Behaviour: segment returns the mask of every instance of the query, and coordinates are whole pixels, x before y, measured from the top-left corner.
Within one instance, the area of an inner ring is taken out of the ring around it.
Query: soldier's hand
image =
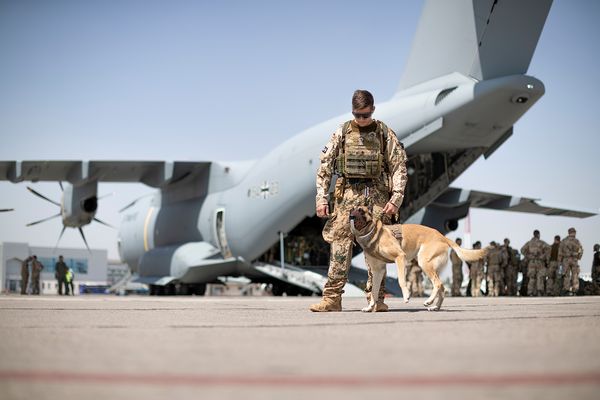
[[[328,204],[321,204],[319,205],[318,205],[316,210],[317,214],[318,217],[323,218],[329,216],[329,209]]]
[[[393,215],[397,213],[398,209],[398,207],[394,204],[390,202],[387,202],[383,210],[384,213],[388,215]]]

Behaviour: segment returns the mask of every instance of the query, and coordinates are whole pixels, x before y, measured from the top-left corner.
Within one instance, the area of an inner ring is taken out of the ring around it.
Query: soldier
[[[452,266],[452,283],[451,296],[462,296],[460,291],[463,279],[462,266],[462,260],[458,256],[454,250],[451,250],[450,255],[451,262]],[[462,243],[461,238],[457,238],[456,242],[460,247]]]
[[[418,264],[416,259],[412,261],[410,266],[408,269],[407,273],[408,286],[410,290],[411,297],[423,297],[423,287],[422,283],[423,281],[423,277],[422,270]]]
[[[375,109],[373,95],[365,90],[356,90],[352,99],[353,120],[340,125],[322,151],[320,165],[317,172],[316,184],[317,188],[316,207],[317,216],[329,218],[323,230],[323,237],[330,245],[330,261],[327,282],[324,286],[322,302],[310,306],[310,310],[315,312],[332,311],[341,311],[341,297],[347,278],[352,255],[353,236],[350,230],[349,213],[353,207],[364,205],[373,207],[375,216],[382,216],[384,223],[390,223],[390,216],[397,214],[403,200],[407,177],[405,150],[393,131],[382,122],[371,119]],[[383,283],[379,293],[371,293],[372,283],[371,265],[384,262],[365,256],[368,269],[368,279],[366,287],[367,301],[371,295],[378,296],[375,311],[387,311],[387,305],[383,302],[385,291]],[[333,200],[328,193],[334,169],[337,176]],[[332,199],[332,211],[329,206]]]
[[[579,288],[579,276],[580,268],[577,261],[580,260],[583,254],[583,249],[578,239],[576,239],[576,230],[573,228],[569,228],[567,237],[561,241],[559,248],[559,259],[560,257],[564,273],[563,290],[574,296]]]
[[[55,266],[55,277],[58,282],[58,294],[61,295],[63,294],[63,284],[65,287],[66,295],[69,295],[69,288],[66,281],[66,276],[68,268],[64,260],[62,255],[59,255],[59,259]]]
[[[470,268],[471,295],[474,297],[478,297],[482,295],[480,289],[482,280],[484,277],[484,260],[477,260],[479,261],[472,262]],[[473,249],[481,249],[481,242],[478,241],[473,244]]]
[[[597,285],[600,284],[600,244],[595,244],[593,248],[594,252],[592,267],[592,282]]]
[[[37,295],[41,294],[40,293],[40,275],[43,268],[43,265],[37,260],[37,256],[33,254],[33,257],[31,269],[32,281],[31,280],[32,288],[32,294]]]
[[[538,230],[534,230],[533,235],[535,236],[522,247],[521,252],[527,259],[527,275],[529,280],[528,283],[527,292],[529,296],[533,296],[545,293],[545,266],[548,256],[548,244],[540,239],[540,233]]]
[[[27,294],[27,289],[29,278],[29,263],[32,259],[31,257],[27,257],[26,259],[22,261],[21,268],[21,295],[23,295]]]
[[[495,241],[491,241],[488,248],[488,252],[485,258],[487,266],[487,290],[488,296],[498,297],[500,293],[500,288],[502,283],[501,274],[501,269],[506,263],[506,255],[500,248]]]
[[[501,246],[501,250],[505,255],[507,261],[505,266],[503,269],[502,279],[503,277],[501,295],[516,296],[517,277],[518,269],[518,254],[510,245],[510,240],[505,237],[503,246]]]
[[[548,269],[546,285],[546,289],[545,296],[557,296],[559,293],[558,279],[559,269],[559,250],[561,239],[559,235],[555,235],[553,244],[549,247]]]

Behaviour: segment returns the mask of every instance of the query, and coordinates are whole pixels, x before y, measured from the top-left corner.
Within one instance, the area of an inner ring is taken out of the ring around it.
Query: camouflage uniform
[[[32,287],[32,294],[37,295],[41,294],[40,293],[40,275],[43,268],[43,266],[37,259],[33,259],[31,269],[32,275],[31,283]]]
[[[30,260],[30,257],[26,258],[23,262],[22,260],[21,269],[21,294],[23,295],[27,294],[27,289],[29,278],[29,266],[28,264]]]
[[[545,296],[555,296],[559,295],[560,288],[558,284],[559,264],[559,253],[560,242],[556,243],[556,242],[548,249],[549,253],[548,270],[546,285],[546,289]]]
[[[355,206],[373,206],[374,214],[380,213],[384,206],[389,201],[399,207],[402,203],[407,179],[405,150],[393,131],[385,126],[382,122],[376,121],[368,127],[372,129],[359,128],[353,120],[350,124],[343,124],[335,131],[321,154],[321,163],[318,169],[316,183],[317,189],[316,206],[329,203],[329,191],[336,160],[342,149],[345,138],[353,130],[360,129],[360,140],[368,140],[376,135],[375,129],[378,124],[382,131],[387,130],[387,137],[382,136],[384,149],[383,158],[386,168],[382,175],[377,179],[355,179],[339,177],[336,182],[333,203],[333,210],[323,230],[323,236],[326,241],[331,244],[328,277],[323,293],[323,298],[337,299],[341,296],[346,283],[352,255],[353,236],[350,230],[349,213]],[[368,298],[372,285],[372,277],[371,270],[372,264],[383,262],[365,257],[368,268],[368,278],[366,289]],[[383,283],[378,296],[378,301],[383,301],[385,290]],[[384,215],[384,223],[391,221]],[[343,127],[348,127],[344,133]]]
[[[412,297],[423,297],[423,284],[422,286],[423,278],[422,270],[415,259],[413,260],[407,272],[407,277],[409,290]]]
[[[596,244],[594,247],[594,251],[595,251],[593,258],[592,268],[591,272],[592,276],[592,281],[595,285],[600,283],[600,245]]]
[[[528,283],[527,292],[530,297],[545,293],[546,265],[548,257],[548,251],[549,245],[535,236],[523,246],[521,252],[527,260],[527,273],[529,281]]]
[[[458,256],[454,250],[451,250],[450,254],[450,258],[452,266],[452,283],[451,296],[461,296],[461,291],[460,291],[463,279],[462,266],[462,260]]]
[[[583,249],[578,239],[570,235],[561,241],[559,248],[559,256],[561,259],[561,264],[563,265],[564,279],[563,291],[570,291],[575,294],[579,288],[579,276],[580,268],[577,261],[580,260],[583,254]]]
[[[505,253],[496,245],[492,245],[488,247],[488,252],[485,258],[487,266],[487,290],[488,296],[499,296],[502,283],[502,278],[501,269],[505,266],[507,261]]]
[[[470,272],[469,270],[471,285],[471,295],[474,297],[478,297],[482,295],[480,290],[482,281],[484,277],[484,260],[477,260],[479,261],[472,262],[470,266]]]

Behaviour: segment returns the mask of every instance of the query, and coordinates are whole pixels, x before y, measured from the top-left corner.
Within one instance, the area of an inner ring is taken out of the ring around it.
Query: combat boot
[[[378,301],[377,303],[376,301],[374,312],[387,312],[388,310],[388,306],[382,301]]]
[[[310,311],[317,312],[337,312],[342,311],[341,296],[335,297],[323,297],[320,303],[314,304],[309,307]]]

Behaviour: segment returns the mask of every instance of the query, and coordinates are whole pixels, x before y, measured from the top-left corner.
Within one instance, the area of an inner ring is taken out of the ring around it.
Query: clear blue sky
[[[321,121],[349,111],[350,96],[355,88],[369,88],[379,102],[389,99],[395,93],[408,54],[422,6],[422,1],[297,1],[24,1],[0,1],[0,159],[227,160],[259,158],[285,139]],[[480,160],[457,180],[453,186],[537,198],[571,207],[597,210],[600,206],[599,164],[600,134],[597,123],[600,80],[597,74],[600,2],[592,0],[555,0],[528,72],[546,84],[546,94],[515,126],[515,135],[488,160]],[[569,226],[575,226],[586,250],[581,270],[589,272],[593,243],[600,243],[600,216],[584,220],[472,209],[472,237],[487,242],[509,237],[519,249],[537,227],[548,242],[555,233],[564,236]],[[28,242],[33,245],[54,246],[62,225],[58,219],[27,229],[25,223],[57,213],[56,207],[27,193],[25,186],[30,185],[53,199],[60,199],[60,188],[54,183],[21,184],[0,183],[0,208],[13,207],[18,211],[0,215],[0,241]],[[116,225],[121,221],[117,210],[138,196],[152,191],[143,185],[100,184],[99,193],[116,192],[115,196],[101,200],[98,217]],[[95,223],[83,229],[93,247],[109,249],[109,257],[117,258],[116,232]],[[83,247],[76,230],[68,230],[60,243],[65,247]],[[452,237],[463,235],[462,223]]]

